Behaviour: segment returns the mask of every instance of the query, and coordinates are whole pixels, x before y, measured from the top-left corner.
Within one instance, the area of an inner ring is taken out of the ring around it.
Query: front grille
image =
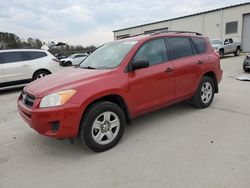
[[[29,107],[33,107],[34,101],[35,101],[35,97],[32,95],[26,92],[22,92],[22,100],[23,104],[24,104]]]

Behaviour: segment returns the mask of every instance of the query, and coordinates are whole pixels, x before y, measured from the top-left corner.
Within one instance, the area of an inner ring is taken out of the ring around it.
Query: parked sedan
[[[244,61],[243,66],[243,70],[246,72],[250,72],[250,55],[247,55]]]
[[[87,56],[87,54],[83,53],[79,53],[77,54],[73,54],[66,58],[60,60],[61,64],[61,65],[66,66],[79,65]]]

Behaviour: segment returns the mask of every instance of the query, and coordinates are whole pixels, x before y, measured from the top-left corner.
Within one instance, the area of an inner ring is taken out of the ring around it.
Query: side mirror
[[[226,41],[225,40],[224,45],[228,45],[229,43],[230,42]]]
[[[131,69],[134,70],[145,68],[149,67],[149,61],[147,59],[143,58],[137,58],[139,59],[135,59],[131,64]]]

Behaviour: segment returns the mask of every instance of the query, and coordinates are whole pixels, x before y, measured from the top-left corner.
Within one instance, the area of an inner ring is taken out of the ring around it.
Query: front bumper
[[[77,136],[82,115],[82,111],[79,105],[75,104],[66,103],[65,105],[59,107],[45,108],[39,108],[40,99],[36,99],[32,108],[30,108],[23,104],[20,96],[18,100],[18,109],[20,114],[22,118],[29,126],[35,130],[40,134],[51,137],[58,138],[72,138]]]

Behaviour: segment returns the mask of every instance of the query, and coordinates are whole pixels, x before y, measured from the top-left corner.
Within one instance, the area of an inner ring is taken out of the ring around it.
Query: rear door
[[[173,71],[173,64],[170,62],[168,62],[168,57],[167,53],[165,40],[162,38],[159,39],[155,39],[144,44],[140,48],[133,59],[134,60],[138,58],[144,58],[148,60],[150,65],[148,68],[141,69],[129,72],[128,75],[130,90],[131,97],[132,101],[135,111],[135,113],[139,113],[152,110],[159,107],[164,105],[173,100],[175,96],[175,83]]]
[[[26,60],[22,52],[15,51],[17,52],[6,52],[2,53],[3,57],[3,65],[2,63],[3,73],[5,78],[5,82],[22,81],[29,79],[30,79],[30,74],[29,76],[30,68],[29,64]]]
[[[236,50],[236,43],[234,43],[232,38],[229,38],[229,44],[230,52],[235,52]]]
[[[202,58],[199,54],[197,54],[194,48],[193,43],[191,43],[191,39],[188,37],[170,37],[166,39],[170,50],[170,54],[171,62],[174,66],[174,71],[176,83],[176,100],[181,99],[192,94],[195,91],[197,82],[200,75],[201,69],[201,67],[197,65],[203,63]]]

